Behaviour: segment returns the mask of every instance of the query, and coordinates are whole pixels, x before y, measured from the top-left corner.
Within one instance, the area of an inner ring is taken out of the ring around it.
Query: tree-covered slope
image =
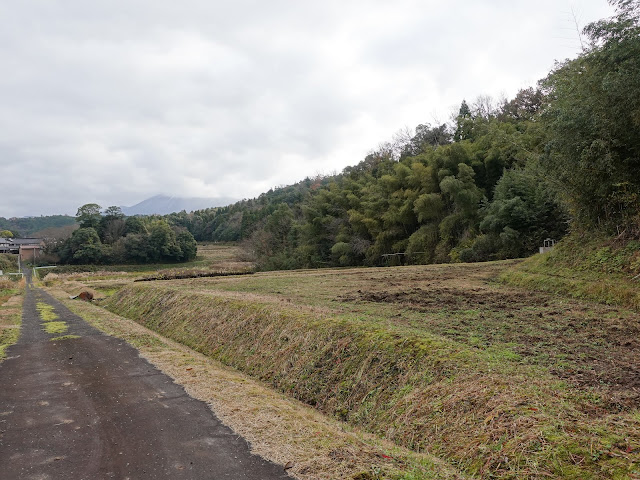
[[[584,230],[633,238],[640,236],[640,36],[638,0],[610,0],[617,12],[614,17],[591,24],[584,30],[590,42],[578,58],[560,63],[534,88],[523,89],[513,99],[495,103],[485,96],[470,104],[463,100],[456,118],[446,125],[418,125],[411,134],[404,133],[370,153],[364,160],[337,175],[306,180],[227,207],[170,215],[169,220],[190,230],[198,240],[243,240],[247,252],[262,269],[486,260],[517,257],[533,254],[547,237],[557,240],[570,230]]]
[[[33,235],[38,232],[50,228],[56,228],[68,226],[75,224],[75,217],[64,215],[53,215],[51,216],[8,218],[0,217],[0,230],[10,230],[17,238],[18,236],[27,237]]]

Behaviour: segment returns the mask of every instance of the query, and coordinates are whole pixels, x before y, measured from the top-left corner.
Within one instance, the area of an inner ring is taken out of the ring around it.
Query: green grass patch
[[[54,312],[54,307],[44,302],[37,302],[36,307],[42,320],[45,322],[50,322],[55,320],[60,317]]]
[[[94,288],[101,293],[106,297],[108,297],[112,295],[118,291],[121,287],[96,287],[98,288]]]
[[[0,360],[6,358],[6,349],[17,342],[19,337],[20,332],[19,327],[20,326],[19,315],[18,318],[14,319],[14,325],[2,327],[0,327]]]
[[[62,336],[54,337],[49,340],[52,341],[60,341],[79,338],[81,337],[77,335],[64,335]]]
[[[17,290],[10,288],[2,288],[4,289],[0,289],[0,305],[1,305],[9,299],[9,298],[17,293]]]
[[[601,237],[591,238],[575,233],[563,239],[549,254],[536,255],[500,275],[499,280],[507,284],[559,294],[569,295],[576,298],[589,300],[610,305],[620,305],[640,311],[640,241],[623,241]]]
[[[46,332],[52,334],[62,334],[68,330],[68,326],[66,322],[60,321],[48,321],[43,323],[43,327]]]

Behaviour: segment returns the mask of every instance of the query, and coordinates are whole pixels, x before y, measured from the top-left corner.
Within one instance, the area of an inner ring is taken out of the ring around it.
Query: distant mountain
[[[156,195],[130,207],[121,207],[123,213],[128,216],[137,215],[149,215],[156,214],[163,215],[184,210],[188,212],[214,207],[225,206],[235,202],[237,200],[225,197],[213,198],[191,198],[171,197],[164,195]]]

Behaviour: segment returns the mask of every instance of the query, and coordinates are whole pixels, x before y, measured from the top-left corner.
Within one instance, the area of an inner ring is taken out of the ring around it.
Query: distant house
[[[0,253],[19,254],[22,261],[34,261],[40,256],[44,247],[44,240],[40,238],[8,238],[0,237]]]
[[[10,244],[10,239],[2,237],[0,237],[0,253],[11,253],[9,252]]]

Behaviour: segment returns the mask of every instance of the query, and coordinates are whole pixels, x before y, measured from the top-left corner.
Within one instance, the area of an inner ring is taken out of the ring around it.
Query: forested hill
[[[75,217],[64,215],[53,215],[51,216],[28,217],[14,218],[8,218],[0,217],[0,230],[7,230],[13,233],[15,237],[24,236],[29,236],[46,229],[65,227],[70,226],[75,224]]]
[[[541,240],[548,237],[559,238],[566,230],[566,217],[547,184],[539,181],[539,155],[543,147],[542,127],[535,117],[542,106],[541,90],[530,89],[521,92],[514,100],[495,107],[486,101],[469,105],[463,103],[455,125],[419,125],[414,134],[384,145],[355,166],[346,168],[340,175],[305,180],[295,185],[270,191],[253,200],[243,201],[227,207],[172,215],[171,221],[186,227],[200,240],[243,240],[263,268],[287,268],[344,265],[378,265],[390,261],[410,263],[483,260],[519,256],[533,251]],[[390,259],[382,256],[390,253],[404,254]]]
[[[591,24],[583,31],[590,43],[578,58],[558,64],[536,87],[522,90],[513,99],[495,104],[487,98],[462,103],[457,116],[449,125],[419,125],[411,134],[397,135],[393,142],[384,144],[359,163],[336,176],[309,179],[227,207],[170,215],[170,221],[188,228],[198,240],[241,240],[263,269],[350,265],[378,265],[390,260],[411,263],[490,260],[531,254],[547,236],[557,240],[569,230],[595,230],[627,238],[640,236],[640,2],[636,0],[613,0],[617,16]]]

